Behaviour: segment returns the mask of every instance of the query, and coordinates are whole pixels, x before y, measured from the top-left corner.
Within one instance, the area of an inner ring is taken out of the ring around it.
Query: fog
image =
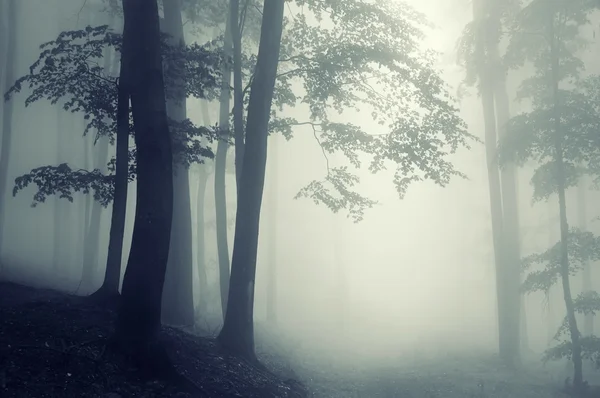
[[[267,292],[270,266],[276,266],[276,311],[278,332],[294,350],[304,349],[316,353],[331,347],[376,363],[384,358],[412,356],[416,352],[438,355],[479,351],[492,354],[497,351],[496,291],[488,183],[484,143],[473,142],[471,150],[459,150],[451,160],[469,179],[454,178],[446,188],[427,181],[413,183],[402,200],[393,186],[393,170],[372,174],[364,168],[356,173],[362,178],[357,191],[378,202],[357,224],[342,210],[336,214],[326,207],[295,195],[312,180],[324,178],[329,167],[349,164],[342,156],[324,155],[309,126],[299,126],[289,142],[280,136],[270,136],[266,180],[261,217],[255,301],[255,321],[259,332],[266,321]],[[35,186],[7,197],[2,277],[24,283],[55,288],[86,295],[100,286],[106,260],[111,205],[102,211],[100,248],[95,286],[81,286],[86,195],[78,194],[73,203],[53,197],[31,208]],[[66,113],[44,99],[25,107],[26,89],[15,97],[9,182],[37,167],[67,163],[74,168],[88,168],[86,159],[93,147],[93,135],[82,137],[82,115]],[[18,25],[16,76],[23,76],[39,54],[39,44],[55,38],[60,31],[105,23],[107,16],[85,12],[91,0],[21,0],[22,24]],[[439,52],[437,65],[453,94],[458,94],[465,71],[456,62],[456,43],[465,25],[472,20],[472,6],[467,0],[408,0],[409,4],[425,14],[433,24],[421,46]],[[560,238],[555,195],[548,202],[532,203],[531,165],[518,169],[518,196],[522,255],[541,251]],[[559,286],[547,296],[537,293],[524,296],[528,347],[537,354],[546,349],[565,312]],[[220,323],[213,181],[212,175],[208,180],[205,208],[206,259],[210,295],[215,303],[199,322],[215,330]],[[460,115],[468,125],[469,132],[484,140],[481,104],[475,89],[470,88],[460,100]],[[218,120],[218,103],[187,99],[188,117],[198,124],[215,124]],[[369,108],[344,112],[338,119],[357,124],[376,134],[379,126],[371,121]],[[133,224],[135,181],[129,187],[123,270],[127,262]],[[193,242],[197,242],[197,215],[198,165],[190,168],[193,227]],[[529,106],[512,100],[522,72],[510,72],[508,83],[511,111],[516,114]],[[235,176],[228,175],[228,218],[235,215]],[[588,230],[600,233],[598,207],[588,205]],[[597,38],[584,57],[591,66],[600,49]],[[307,107],[286,110],[285,115],[307,120]],[[186,42],[203,42],[208,38],[186,30]],[[595,190],[586,191],[587,204],[597,203],[600,196]],[[577,206],[567,207],[572,226],[577,224]],[[582,290],[579,276],[572,281],[573,297]],[[576,187],[567,192],[567,203],[576,203]],[[229,250],[233,249],[234,225],[229,228]],[[198,300],[197,267],[194,267],[194,291]],[[288,6],[286,17],[301,10]],[[209,120],[203,118],[203,107],[208,110]],[[599,283],[596,273],[591,285]],[[194,243],[194,259],[199,255]],[[115,155],[111,145],[108,156]]]

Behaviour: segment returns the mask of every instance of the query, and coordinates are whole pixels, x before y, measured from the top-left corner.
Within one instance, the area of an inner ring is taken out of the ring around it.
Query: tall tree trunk
[[[174,173],[173,182],[174,195],[173,200],[173,218],[170,243],[169,256],[163,294],[163,322],[175,325],[193,325],[194,321],[192,231],[190,189],[188,168],[176,163],[173,168]],[[175,46],[185,46],[180,0],[163,1],[164,17],[164,32],[170,35],[170,45]],[[176,98],[167,99],[167,114],[170,119],[178,122],[186,119],[186,91],[177,92]],[[180,65],[166,65],[166,67],[180,68]]]
[[[53,263],[54,271],[57,271],[64,266],[66,259],[65,252],[64,254],[62,244],[64,241],[64,235],[65,229],[64,227],[66,215],[66,205],[60,197],[55,195],[54,200],[54,205],[53,244],[54,248],[53,253]],[[66,114],[61,104],[56,103],[57,119],[57,127],[56,154],[57,164],[64,163],[64,146],[66,145],[65,138],[66,123],[65,119],[72,116],[70,113]]]
[[[99,290],[93,294],[94,298],[100,299],[113,298],[119,295],[119,286],[121,275],[124,233],[125,231],[128,188],[129,151],[130,93],[128,71],[128,62],[126,58],[127,54],[122,50],[119,70],[116,129],[116,159],[114,181],[115,186],[110,225],[108,249],[105,272],[103,283]]]
[[[563,289],[563,295],[566,307],[568,324],[571,340],[572,359],[574,367],[573,387],[577,390],[582,390],[584,386],[583,382],[582,357],[580,338],[571,291],[569,277],[568,239],[569,231],[566,208],[565,181],[566,181],[563,156],[563,133],[559,115],[559,56],[556,44],[557,38],[554,25],[555,13],[554,6],[550,5],[548,37],[550,41],[550,46],[552,81],[552,92],[554,123],[554,141],[556,173],[560,222],[561,271],[560,271]]]
[[[556,333],[556,325],[555,321],[556,317],[556,309],[553,300],[554,286],[550,286],[546,292],[547,306],[547,345],[549,346],[552,342]],[[557,240],[554,219],[555,221],[555,208],[548,203],[548,221],[547,228],[548,248],[553,247]]]
[[[234,104],[233,110],[234,128],[235,156],[236,185],[238,192],[239,188],[245,150],[244,137],[244,121],[243,114],[244,112],[242,78],[242,68],[241,61],[242,49],[240,19],[239,0],[231,0],[230,5],[230,21],[229,21],[231,33],[233,54]]]
[[[279,160],[278,151],[280,150],[279,139],[277,135],[270,136],[271,159],[268,178],[271,180],[270,188],[269,203],[270,201],[268,221],[269,219],[269,269],[267,285],[267,309],[266,313],[268,322],[274,325],[277,321],[277,249],[278,233],[277,229],[278,215],[278,181],[279,175],[278,171],[279,165]]]
[[[79,286],[84,285],[84,289],[93,282],[93,276],[94,272],[97,267],[97,259],[90,262],[86,261],[86,252],[89,242],[89,238],[91,215],[91,210],[94,200],[92,194],[83,195],[82,201],[83,208],[83,222],[80,223],[81,227],[80,238],[81,242],[78,246],[82,252],[81,258],[82,270],[82,274]],[[93,146],[96,139],[88,135],[83,136],[83,166],[85,170],[93,169],[93,165],[95,158],[93,155]],[[92,10],[86,9],[84,12],[86,19],[86,26],[94,26],[95,14]],[[103,50],[104,70],[108,71],[107,58],[110,50],[106,48]],[[82,131],[85,131],[86,120],[82,118]],[[87,272],[92,275],[86,275]],[[92,145],[89,144],[92,140]],[[86,267],[87,264],[91,267]]]
[[[211,167],[206,159],[204,164],[199,165],[199,169],[197,197],[197,253],[197,269],[199,281],[199,300],[196,312],[200,314],[206,314],[210,306],[210,298],[207,274],[206,259],[206,237],[205,208],[207,187],[211,172]],[[208,105],[208,101],[202,101],[200,105],[201,114],[204,126],[210,127],[212,124],[209,113]],[[214,172],[214,162],[212,166]]]
[[[158,344],[158,336],[161,324],[161,300],[169,252],[173,205],[173,158],[167,116],[161,55],[158,6],[156,0],[123,0],[124,21],[123,56],[130,89],[137,155],[137,184],[136,207],[131,249],[123,282],[122,292],[115,330],[115,340],[122,349],[132,353],[140,365],[152,372],[162,372],[167,358]]]
[[[496,160],[496,134],[495,117],[492,88],[490,84],[489,78],[482,73],[480,83],[480,92],[483,110],[485,129],[486,157],[488,176],[488,183],[490,206],[496,277],[497,308],[498,314],[498,328],[499,350],[500,354],[503,359],[507,359],[505,355],[508,345],[506,307],[506,298],[503,255],[503,230],[502,226],[503,222],[499,172]]]
[[[87,227],[85,233],[82,280],[86,288],[92,288],[97,274],[101,218],[103,208],[98,201],[93,200],[92,194],[86,196],[86,222]],[[93,136],[93,144],[94,156],[93,169],[97,169],[105,174],[107,169],[109,141],[108,137],[99,137]],[[112,54],[112,59],[109,51],[105,51],[104,70],[109,73],[115,70],[117,66],[117,59],[116,54]],[[90,199],[92,202],[88,217],[88,207]]]
[[[490,24],[487,19],[491,17],[491,8],[493,4],[488,0],[473,1],[473,14],[479,28],[476,51],[479,57],[478,71],[480,95],[482,103],[484,122],[487,167],[493,241],[496,275],[496,281],[499,355],[505,363],[512,366],[518,358],[519,343],[518,342],[520,309],[519,305],[519,294],[516,295],[516,313],[514,307],[515,293],[511,288],[511,278],[509,264],[510,258],[506,249],[506,245],[502,196],[501,181],[497,158],[497,123],[494,98],[496,91],[495,80],[499,77],[493,67],[494,61],[487,54],[493,49],[497,47],[497,39],[488,28]],[[505,122],[508,117],[508,108],[501,106],[507,104],[500,104],[500,110],[505,112],[503,116]]]
[[[577,205],[578,213],[578,222],[579,228],[583,231],[587,231],[587,212],[586,189],[586,180],[584,176],[582,176],[579,181],[577,190],[578,206]],[[582,280],[582,292],[592,292],[592,273],[589,261],[583,265]],[[594,333],[594,313],[589,313],[584,315],[584,319],[583,334],[586,336],[592,336]]]
[[[230,275],[230,263],[228,243],[227,222],[226,170],[228,146],[228,141],[230,137],[230,128],[229,117],[230,113],[231,71],[231,65],[226,61],[223,65],[222,72],[223,77],[220,96],[220,106],[219,123],[220,139],[217,144],[217,148],[215,156],[214,185],[216,225],[216,234],[219,270],[220,291],[222,314],[224,320],[225,318],[229,293]],[[230,57],[232,50],[230,22],[231,18],[227,19],[223,51],[226,57]]]
[[[520,359],[520,321],[522,316],[521,271],[520,244],[519,215],[517,192],[517,171],[515,165],[511,163],[503,166],[500,177],[502,201],[504,256],[504,262],[506,281],[505,289],[506,299],[506,334],[506,347],[505,358],[512,363],[517,363]],[[501,67],[502,61],[497,48],[497,42],[493,44],[491,65],[496,65],[494,96],[497,121],[497,129],[499,137],[503,137],[506,133],[508,122],[510,118],[509,103],[506,86],[506,71]]]
[[[219,342],[234,353],[255,361],[253,315],[256,265],[260,214],[264,185],[267,154],[268,126],[279,57],[283,22],[284,0],[265,0],[263,10],[263,19],[255,74],[249,99],[245,149],[246,149],[238,193],[235,234],[228,305],[223,327],[218,337]]]
[[[198,179],[197,202],[197,268],[199,284],[199,292],[198,313],[204,316],[207,312],[209,307],[208,302],[209,298],[208,291],[208,285],[206,269],[205,242],[205,199],[208,180],[208,173],[206,172],[205,165],[201,165],[201,168]]]
[[[7,101],[3,101],[2,122],[2,137],[0,145],[0,257],[2,254],[3,237],[5,229],[5,219],[8,184],[8,168],[10,161],[10,153],[12,137],[12,122],[14,107],[14,98]],[[9,0],[7,3],[8,26],[7,33],[7,44],[5,61],[4,87],[7,88],[11,86],[15,80],[16,49],[18,17],[19,19],[17,0]]]

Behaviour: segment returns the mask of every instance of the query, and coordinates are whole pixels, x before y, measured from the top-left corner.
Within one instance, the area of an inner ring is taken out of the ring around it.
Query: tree
[[[277,224],[279,220],[278,207],[278,195],[279,169],[280,165],[279,160],[279,153],[281,146],[278,136],[271,137],[270,155],[271,161],[267,176],[270,182],[269,197],[268,201],[269,205],[269,213],[268,217],[269,225],[268,233],[269,239],[268,277],[267,288],[267,306],[266,310],[267,316],[267,321],[273,324],[277,323],[277,298],[278,294],[277,271],[277,255],[278,235]]]
[[[136,209],[131,248],[123,283],[120,305],[117,317],[115,336],[121,347],[133,353],[141,364],[148,366],[166,366],[160,363],[164,358],[158,357],[156,347],[161,324],[161,300],[169,252],[173,205],[173,163],[172,146],[168,124],[161,53],[158,8],[156,0],[123,0],[124,21],[123,40],[123,61],[128,75],[136,146],[137,181]]]
[[[0,256],[2,252],[3,237],[5,230],[5,214],[6,196],[8,185],[8,168],[10,161],[10,153],[12,137],[12,122],[14,105],[13,101],[8,100],[4,102],[2,112],[2,139],[0,143]],[[10,0],[4,4],[8,15],[7,40],[7,45],[4,61],[4,87],[9,87],[15,79],[15,65],[17,61],[16,53],[17,29],[17,24],[19,19],[18,4],[17,0]]]
[[[586,181],[585,176],[581,176],[577,186],[577,195],[578,225],[579,229],[585,232],[587,229],[587,220]],[[582,278],[582,292],[592,292],[592,271],[590,261],[583,263]],[[584,323],[583,332],[584,336],[590,336],[594,334],[594,313],[586,313],[584,319]]]
[[[224,62],[222,66],[222,75],[221,90],[219,100],[219,131],[220,139],[217,144],[214,167],[214,185],[216,228],[217,251],[219,268],[219,273],[221,305],[223,319],[225,319],[229,292],[230,272],[230,264],[227,231],[227,225],[226,184],[225,180],[230,125],[229,115],[230,109],[231,62]],[[231,59],[232,55],[231,26],[231,18],[227,18],[223,47],[223,54],[227,59]]]
[[[224,8],[225,31],[223,41],[223,53],[228,62],[223,63],[222,70],[223,77],[219,102],[219,129],[221,138],[218,142],[215,157],[214,171],[215,175],[214,181],[216,222],[216,233],[218,254],[221,304],[223,320],[226,312],[230,277],[230,263],[227,230],[226,188],[227,160],[229,145],[232,137],[234,144],[234,169],[237,191],[243,162],[244,136],[244,117],[246,102],[244,101],[243,72],[242,67],[251,68],[247,71],[250,75],[255,63],[249,62],[247,54],[243,53],[244,38],[249,39],[245,47],[257,40],[258,35],[255,29],[261,25],[262,15],[255,11],[261,8],[251,0],[247,0],[244,4],[243,11],[239,11],[239,1],[229,1],[229,7]],[[232,73],[234,77],[233,135],[231,133],[230,112]]]
[[[125,227],[129,176],[129,157],[130,115],[130,79],[127,67],[129,60],[123,58],[126,54],[121,53],[118,85],[117,90],[116,121],[116,150],[113,203],[111,218],[107,259],[104,278],[101,287],[91,296],[95,298],[108,299],[118,296],[121,273],[123,243]]]
[[[565,191],[569,186],[573,186],[584,171],[593,173],[597,171],[599,149],[597,139],[599,109],[593,100],[598,98],[598,77],[593,77],[578,82],[582,64],[575,54],[582,44],[577,30],[580,25],[587,23],[592,4],[585,0],[575,1],[533,0],[516,15],[509,44],[505,58],[509,67],[518,67],[530,61],[536,70],[534,75],[521,83],[518,96],[530,99],[533,110],[515,117],[509,122],[507,135],[500,146],[500,161],[522,161],[533,159],[539,164],[532,178],[534,189],[534,200],[545,199],[557,193],[560,230],[560,242],[535,259],[546,264],[545,270],[538,273],[530,273],[524,283],[525,290],[532,290],[534,286],[542,285],[549,288],[557,278],[561,281],[567,314],[565,323],[570,337],[568,344],[560,347],[563,351],[567,346],[574,365],[573,387],[578,391],[584,388],[582,365],[582,342],[575,313],[585,307],[571,296],[570,275],[579,268],[577,264],[584,257],[582,240],[594,242],[588,235],[581,237],[569,232]],[[588,249],[588,257],[594,255],[594,249]],[[573,84],[573,89],[562,88]],[[595,246],[589,243],[585,247]]]
[[[84,246],[82,282],[92,286],[96,275],[98,264],[98,260],[101,218],[103,207],[98,201],[94,201],[93,197],[89,196],[86,201],[86,214],[84,230]],[[95,151],[93,158],[93,170],[99,170],[103,174],[107,173],[108,154],[109,144],[109,137],[94,137],[93,143]],[[119,59],[116,52],[106,49],[104,53],[104,70],[109,72],[111,76],[117,75],[119,66]],[[124,128],[124,132],[127,142],[121,144],[119,149],[119,140],[117,137],[117,158],[119,150],[125,154],[123,159],[126,166],[127,164],[128,140],[128,108],[129,98],[123,97],[122,101],[125,101],[124,114],[126,118],[122,118],[122,123]],[[127,169],[120,166],[119,170],[114,173],[116,174],[115,181],[121,179],[127,188]],[[111,289],[114,294],[118,293],[120,273],[121,258],[119,253],[118,267],[119,269],[119,276],[116,282]],[[115,222],[115,226],[125,224],[125,215],[123,212],[122,219],[117,218]],[[120,205],[115,199],[113,206],[117,203],[117,209]],[[117,268],[112,265],[109,267],[107,261],[107,269],[112,268]],[[117,240],[122,243],[122,236]],[[119,122],[117,122],[117,131],[119,128]],[[104,278],[103,286],[107,279],[108,278]],[[117,100],[117,109],[119,108],[118,99]],[[120,79],[124,78],[119,73]],[[109,248],[110,246],[110,234],[109,236]],[[119,252],[122,252],[122,244]],[[122,202],[126,204],[126,199]],[[115,279],[111,277],[107,280]],[[88,210],[88,206],[92,208]]]
[[[501,60],[498,48],[499,43],[502,38],[502,25],[508,13],[513,10],[510,2],[501,0],[473,0],[473,21],[466,26],[459,42],[459,59],[466,70],[465,83],[471,86],[477,84],[483,111],[490,206],[496,277],[496,285],[498,320],[498,332],[499,354],[506,364],[513,365],[519,361],[519,343],[521,307],[520,280],[519,228],[516,189],[516,172],[513,164],[506,164],[501,171],[498,166],[497,145],[498,137],[504,136],[509,116],[509,102],[506,90],[506,69]]]
[[[235,154],[236,176],[236,184],[238,191],[240,186],[245,149],[244,136],[244,96],[242,84],[242,39],[240,17],[240,0],[230,0],[230,18],[229,25],[232,43],[233,57],[233,94],[234,104],[233,108],[234,130]],[[246,1],[247,8],[249,1]]]
[[[38,60],[31,65],[29,74],[18,79],[6,94],[7,100],[21,90],[24,83],[32,89],[25,101],[26,106],[42,99],[49,99],[53,105],[61,100],[65,111],[81,112],[87,123],[83,132],[96,131],[96,138],[105,137],[114,144],[116,134],[117,156],[108,162],[109,176],[98,170],[73,170],[66,164],[39,167],[16,179],[13,195],[31,184],[37,185],[32,206],[44,201],[52,194],[73,202],[74,192],[93,193],[95,200],[105,207],[114,199],[107,266],[103,286],[97,293],[100,298],[108,292],[110,297],[118,292],[127,195],[127,182],[136,178],[136,149],[129,149],[129,136],[132,132],[126,74],[116,78],[101,67],[102,52],[107,48],[113,48],[117,53],[121,53],[121,35],[112,32],[105,26],[93,27],[88,26],[83,30],[61,32],[56,40],[43,44]],[[221,57],[210,42],[206,46],[192,45],[185,48],[169,46],[163,35],[162,46],[163,59],[168,63],[184,60],[186,68],[175,72],[167,70],[165,75],[169,96],[183,84],[188,95],[203,98],[215,97]],[[177,137],[174,144],[174,154],[177,162],[186,165],[202,162],[213,155],[209,145],[216,137],[215,131],[206,127],[198,128],[187,119],[182,121],[169,120],[173,134]]]
[[[187,167],[176,163],[174,167],[174,192],[173,223],[171,240],[163,300],[163,317],[165,322],[178,325],[194,325],[193,278],[192,235],[189,173]],[[163,1],[164,19],[164,32],[168,34],[171,46],[185,48],[183,32],[182,13],[180,0]],[[167,101],[167,110],[169,118],[177,122],[182,122],[187,119],[186,110],[186,94],[184,84],[178,83],[178,89],[173,89],[173,94]],[[173,75],[184,76],[182,70],[185,66],[180,59],[178,63],[165,64],[165,68],[173,68]],[[172,140],[177,140],[177,135],[173,134]]]
[[[240,178],[236,217],[236,224],[228,304],[223,327],[218,337],[219,342],[234,352],[255,361],[253,315],[254,287],[260,214],[266,166],[268,128],[279,57],[283,25],[284,0],[265,0],[263,10],[263,20],[255,73],[249,100],[245,145],[245,156]]]
[[[314,15],[318,23],[309,23],[306,15],[296,15],[289,20],[284,31],[273,94],[269,133],[280,133],[290,139],[297,128],[310,128],[325,157],[331,153],[342,152],[355,169],[361,167],[360,154],[371,156],[370,171],[377,172],[391,163],[397,169],[393,180],[401,198],[411,182],[429,179],[444,187],[454,176],[465,176],[445,158],[460,147],[467,147],[474,137],[467,133],[444,83],[433,67],[434,57],[418,49],[419,28],[424,22],[423,17],[408,7],[391,2],[368,3],[359,0],[342,2],[328,1],[298,1],[305,11]],[[245,203],[240,189],[236,222],[234,253],[240,253],[238,266],[233,262],[226,322],[219,339],[239,354],[254,359],[252,313],[256,247],[253,242],[259,239],[247,230],[240,232],[241,225],[245,230],[259,218],[259,214],[244,214],[251,206]],[[308,197],[316,203],[323,203],[335,212],[345,208],[356,222],[361,220],[365,210],[376,203],[353,189],[359,180],[347,166],[327,167],[325,181],[315,180],[299,192],[297,197]],[[247,55],[248,62],[243,62],[249,70],[243,82],[249,96],[245,157],[241,180],[243,186],[245,169],[251,152],[249,141],[253,91],[259,87],[262,94],[264,87],[256,84],[259,69],[257,64],[254,72],[252,57]],[[372,110],[372,117],[380,126],[369,133],[355,124],[331,121],[348,108]],[[305,102],[311,110],[307,122],[279,116],[281,111]],[[294,80],[302,83],[302,94],[293,93],[292,86]],[[334,24],[334,29],[323,29],[320,21],[327,18]],[[260,202],[252,204],[260,209]]]

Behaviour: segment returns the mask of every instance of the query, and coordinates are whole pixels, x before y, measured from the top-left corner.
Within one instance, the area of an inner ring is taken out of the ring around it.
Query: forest
[[[596,316],[600,305],[600,207],[600,115],[600,1],[589,0],[0,0],[0,299],[0,397],[206,397],[385,398],[600,397],[600,324]]]

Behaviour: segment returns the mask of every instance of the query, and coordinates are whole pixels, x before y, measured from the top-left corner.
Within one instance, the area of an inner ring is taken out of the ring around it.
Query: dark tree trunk
[[[78,246],[82,251],[81,262],[82,260],[82,274],[79,287],[86,291],[93,286],[93,284],[98,262],[96,256],[88,262],[89,251],[90,233],[91,211],[94,200],[93,195],[89,194],[83,196],[83,221],[81,224],[82,228],[79,238],[81,242]],[[96,159],[93,155],[93,148],[95,148],[95,137],[87,135],[83,140],[83,158],[84,156],[83,166],[85,170],[93,169]],[[85,11],[86,26],[95,26],[94,21],[94,13],[90,10]],[[106,47],[103,52],[104,70],[107,71],[110,64],[109,56],[110,50]],[[82,117],[82,131],[84,131],[86,122]],[[92,148],[90,148],[90,141],[92,141]]]
[[[167,116],[160,45],[159,16],[156,0],[123,0],[124,20],[123,51],[129,83],[137,153],[137,185],[136,208],[131,248],[124,278],[115,331],[115,341],[124,349],[132,353],[140,365],[153,372],[161,372],[166,359],[158,348],[158,337],[161,325],[161,300],[169,251],[173,206],[173,160]]]
[[[228,305],[223,327],[218,337],[220,343],[234,353],[255,361],[253,314],[256,265],[260,214],[264,185],[267,151],[268,126],[281,42],[284,5],[284,0],[264,0],[263,20],[254,80],[249,98],[245,154],[238,195],[234,244]]]
[[[204,315],[207,313],[209,305],[208,285],[206,269],[205,246],[205,200],[208,177],[205,165],[201,165],[201,169],[198,181],[197,200],[197,270],[199,282],[199,292],[198,313]]]
[[[219,130],[221,138],[218,142],[215,157],[214,185],[216,226],[216,235],[219,270],[220,294],[223,320],[226,313],[230,279],[230,263],[228,243],[227,224],[226,168],[227,160],[228,145],[227,141],[230,136],[230,125],[229,121],[230,109],[230,104],[231,66],[227,61],[223,66],[222,71],[223,77],[220,96]],[[226,56],[230,56],[232,51],[230,24],[231,19],[228,19],[226,27],[224,45],[223,51]]]
[[[169,258],[164,286],[162,306],[163,322],[174,325],[193,325],[194,320],[192,235],[192,227],[189,176],[187,167],[174,164],[174,177],[173,217],[170,242]],[[170,45],[175,46],[185,46],[184,39],[180,0],[163,1],[164,9],[164,32],[170,35]],[[186,119],[186,92],[178,92],[175,98],[167,99],[167,114],[173,121],[182,121]],[[179,68],[179,65],[165,65],[165,67]]]
[[[267,321],[274,325],[277,321],[277,249],[278,235],[277,231],[278,211],[278,176],[279,158],[278,154],[279,148],[279,136],[272,135],[269,139],[271,142],[271,159],[268,178],[271,182],[269,200],[270,207],[268,216],[269,222],[269,269],[267,285],[267,306],[266,311]]]
[[[235,159],[236,186],[239,192],[240,181],[245,149],[244,138],[244,122],[243,118],[244,106],[243,101],[242,72],[241,57],[242,49],[240,19],[239,0],[231,0],[230,5],[230,24],[233,52],[234,104],[233,110],[234,126]]]
[[[123,51],[121,55],[118,86],[116,147],[115,186],[111,219],[107,259],[103,284],[100,289],[93,294],[94,297],[100,299],[113,298],[119,295],[119,285],[121,274],[124,234],[125,230],[128,187],[129,143],[129,92],[128,61],[124,58],[128,55]]]
[[[83,268],[82,281],[86,289],[92,288],[97,277],[98,260],[101,219],[103,208],[98,201],[93,200],[93,195],[87,195],[86,200],[86,225],[84,245]],[[109,142],[108,137],[91,137],[94,141],[93,150],[95,153],[93,165],[93,169],[98,169],[105,173],[107,168]],[[113,54],[111,59],[109,50],[105,52],[104,70],[112,72],[116,69],[117,61],[116,54]],[[92,201],[90,207],[90,200]],[[87,209],[91,207],[91,210]]]
[[[66,254],[63,249],[63,243],[65,240],[65,220],[67,217],[67,210],[65,200],[55,195],[54,200],[54,205],[53,244],[53,263],[54,271],[57,272],[64,268],[66,261]],[[65,113],[62,104],[56,103],[57,128],[56,153],[56,163],[60,164],[64,162],[64,148],[67,144],[65,138],[67,127],[66,119],[72,117],[72,113]]]
[[[3,102],[2,133],[2,137],[0,149],[0,257],[2,254],[2,248],[3,240],[6,208],[8,183],[8,168],[10,161],[10,152],[12,137],[12,123],[14,99]],[[15,79],[16,48],[18,15],[17,10],[17,0],[8,0],[7,7],[8,23],[6,57],[2,62],[5,62],[5,81],[4,87],[9,87],[14,83]]]

